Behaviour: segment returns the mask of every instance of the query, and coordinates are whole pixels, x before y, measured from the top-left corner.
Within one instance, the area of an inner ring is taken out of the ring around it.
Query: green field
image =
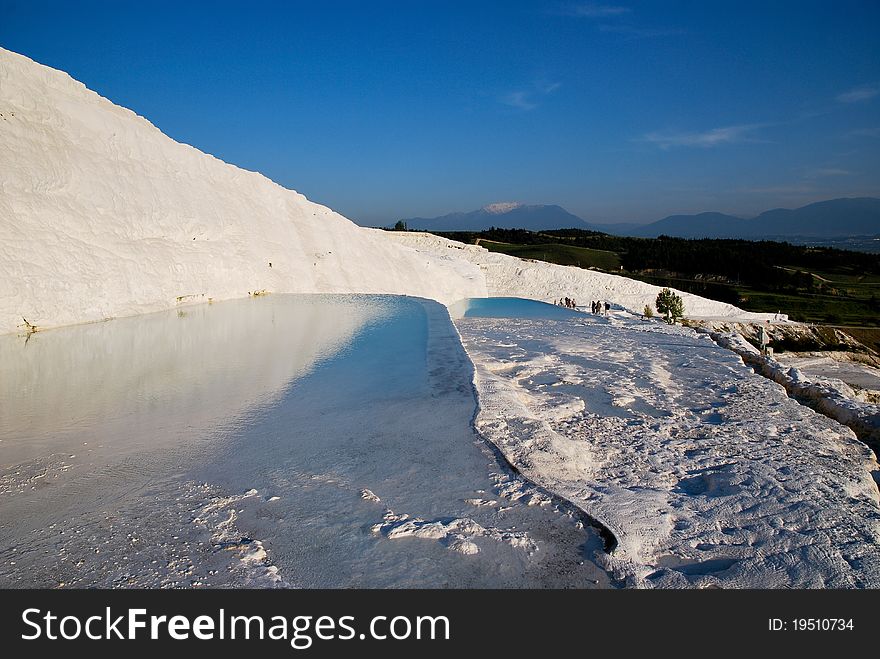
[[[880,320],[880,277],[849,271],[846,267],[833,272],[810,272],[816,283],[816,292],[798,292],[793,294],[766,292],[743,287],[736,289],[740,296],[740,306],[749,310],[767,312],[783,311],[793,319],[809,322],[862,326],[879,326]]]
[[[637,272],[624,272],[620,274],[656,285],[667,286],[713,299],[734,304],[745,310],[764,313],[782,313],[799,322],[862,327],[880,327],[880,277],[841,276],[831,273],[814,273],[828,281],[814,292],[801,291],[789,292],[765,291],[736,284],[720,286],[685,277],[659,277]]]
[[[584,268],[596,268],[609,271],[620,271],[620,258],[616,253],[608,251],[592,249],[560,244],[547,244],[529,245],[505,243],[481,239],[479,245],[491,251],[503,253],[525,259],[539,260],[562,265],[578,266]]]
[[[791,319],[806,322],[849,325],[880,325],[880,315],[867,309],[865,304],[854,299],[820,294],[785,294],[764,292],[743,288],[738,288],[741,298],[739,306],[750,311],[774,313],[778,311],[788,314]]]

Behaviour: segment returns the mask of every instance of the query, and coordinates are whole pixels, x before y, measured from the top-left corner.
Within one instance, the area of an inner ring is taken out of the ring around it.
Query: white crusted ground
[[[780,362],[773,356],[764,356],[740,335],[735,333],[709,333],[715,341],[739,354],[743,360],[761,374],[779,384],[792,396],[852,429],[866,443],[876,449],[880,444],[880,406],[866,396],[860,397],[852,387],[838,378],[830,378],[818,375],[816,371],[809,377],[798,368]],[[850,375],[861,376],[865,382],[872,373],[849,371]],[[827,372],[820,362],[818,374]]]
[[[530,479],[565,497],[607,526],[619,541],[610,566],[633,585],[652,587],[880,587],[880,507],[873,473],[879,468],[872,454],[850,430],[790,399],[782,387],[754,373],[738,356],[690,330],[620,315],[610,319],[588,316],[567,320],[457,319],[467,351],[475,363],[480,406],[476,426]]]
[[[42,328],[144,313],[188,303],[242,297],[261,291],[304,293],[389,293],[422,296],[446,302],[487,293],[480,270],[469,262],[416,252],[385,238],[384,234],[360,228],[336,213],[278,185],[258,173],[242,170],[165,136],[147,120],[99,96],[65,74],[0,48],[0,334],[12,332],[28,323]]]

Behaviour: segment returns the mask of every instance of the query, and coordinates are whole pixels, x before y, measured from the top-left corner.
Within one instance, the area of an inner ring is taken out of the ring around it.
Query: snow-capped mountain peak
[[[524,205],[520,202],[497,202],[486,205],[481,209],[490,214],[497,215],[503,214],[520,207]]]

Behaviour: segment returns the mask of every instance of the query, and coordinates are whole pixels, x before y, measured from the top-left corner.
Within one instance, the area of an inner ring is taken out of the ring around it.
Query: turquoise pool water
[[[488,298],[469,298],[452,305],[449,313],[455,318],[463,317],[468,318],[476,317],[491,318],[568,319],[582,314],[574,310],[556,305],[534,300],[512,297],[490,297]]]

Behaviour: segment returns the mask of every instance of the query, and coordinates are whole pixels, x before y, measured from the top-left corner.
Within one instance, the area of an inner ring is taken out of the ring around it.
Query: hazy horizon
[[[363,224],[385,224],[399,218],[437,216],[506,201],[559,205],[591,223],[646,223],[671,215],[713,211],[748,218],[772,208],[791,208],[838,197],[880,196],[880,49],[876,37],[880,6],[872,3],[640,2],[325,3],[221,2],[188,5],[0,0],[0,45],[66,72],[103,96],[146,117],[166,134],[236,165],[255,170]]]
[[[716,213],[729,215],[738,219],[747,220],[755,219],[764,212],[782,209],[792,210],[813,204],[833,200],[824,198],[794,206],[765,208],[755,213],[747,215],[742,215],[734,213],[726,213],[712,209],[695,210],[691,212],[672,213],[644,220],[619,220],[615,221],[589,220],[575,213],[571,213],[592,224],[625,225],[646,225],[671,216],[681,215],[685,216],[690,215],[709,214]],[[546,206],[559,204],[537,204],[529,202],[513,201],[487,203],[477,208],[453,210],[433,217],[440,217],[448,215],[465,214],[484,209],[490,206],[497,205],[528,206]],[[423,216],[411,216],[413,218],[431,219],[431,217]],[[565,210],[571,212],[568,208],[561,207]],[[397,219],[411,219],[409,218],[396,218],[393,222]],[[844,197],[852,199],[860,197]],[[877,198],[869,195],[868,198]]]

